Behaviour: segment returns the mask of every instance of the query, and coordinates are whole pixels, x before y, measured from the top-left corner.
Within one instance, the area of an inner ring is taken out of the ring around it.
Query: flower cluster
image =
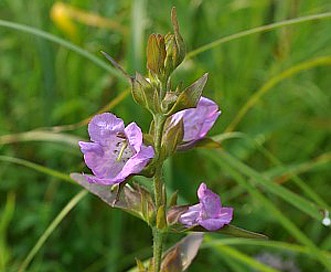
[[[181,84],[174,88],[171,78],[172,73],[183,61],[185,57],[185,46],[179,30],[175,8],[170,15],[174,32],[165,35],[157,34],[151,34],[147,44],[147,65],[148,73],[147,77],[137,73],[133,76],[128,75],[110,56],[103,52],[107,59],[127,77],[131,85],[131,94],[136,103],[150,112],[153,118],[148,135],[144,134],[137,124],[133,122],[125,126],[124,121],[111,113],[105,113],[94,116],[88,124],[88,132],[90,141],[80,141],[79,146],[83,154],[86,165],[91,170],[92,174],[76,174],[72,176],[79,184],[98,196],[109,205],[120,208],[143,219],[153,228],[154,248],[153,266],[155,271],[160,271],[161,267],[162,236],[165,232],[173,230],[183,230],[216,231],[232,221],[233,213],[233,208],[227,207],[222,207],[220,197],[207,188],[206,184],[202,183],[197,192],[199,203],[191,206],[176,204],[176,196],[167,200],[163,181],[162,168],[165,160],[177,151],[184,151],[194,147],[199,142],[201,147],[206,143],[202,141],[213,126],[221,113],[219,106],[212,100],[201,95],[208,78],[207,73],[186,87]],[[143,175],[153,180],[154,189],[153,193],[142,186],[133,182],[130,187],[127,183],[131,177],[136,175]],[[162,267],[166,264],[168,271],[174,271],[170,268],[172,260],[170,255],[169,263],[165,262]],[[205,142],[210,143],[211,139]]]
[[[110,113],[104,113],[93,117],[88,126],[88,131],[91,142],[80,141],[79,145],[84,155],[85,163],[92,171],[94,175],[86,175],[86,179],[92,183],[97,183],[103,185],[111,185],[122,182],[130,175],[140,173],[148,163],[154,156],[154,151],[152,146],[145,146],[143,143],[143,137],[141,129],[134,122],[125,127],[123,120]],[[179,120],[183,118],[184,128],[184,134],[182,142],[178,145],[178,149],[182,150],[191,147],[199,140],[204,138],[215,122],[220,114],[220,111],[216,103],[202,96],[196,108],[186,109],[179,112],[171,116],[170,127]]]

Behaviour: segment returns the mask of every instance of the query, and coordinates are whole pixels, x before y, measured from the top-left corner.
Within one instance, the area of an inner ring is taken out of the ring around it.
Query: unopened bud
[[[160,75],[163,71],[164,66],[164,62],[166,55],[166,49],[163,36],[159,34],[151,34],[149,37],[148,41],[147,50],[147,68],[154,73],[158,75]]]
[[[172,7],[171,14],[171,19],[173,27],[174,33],[175,34],[167,34],[165,37],[165,42],[167,55],[165,61],[165,68],[166,72],[170,73],[178,66],[179,66],[184,59],[185,55],[185,47],[184,42],[179,30],[179,26],[177,18],[176,9]]]

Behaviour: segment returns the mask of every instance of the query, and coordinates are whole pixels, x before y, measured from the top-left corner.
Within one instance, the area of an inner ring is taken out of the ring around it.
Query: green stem
[[[158,114],[154,116],[155,128],[154,140],[155,146],[154,145],[156,156],[156,166],[155,173],[153,177],[154,187],[154,194],[156,210],[157,215],[160,207],[165,206],[166,199],[163,188],[162,176],[162,172],[163,160],[160,155],[161,155],[161,147],[163,130],[166,118],[162,115]],[[163,230],[158,228],[157,224],[153,228],[153,266],[154,272],[159,272],[161,267],[162,252],[163,242]]]

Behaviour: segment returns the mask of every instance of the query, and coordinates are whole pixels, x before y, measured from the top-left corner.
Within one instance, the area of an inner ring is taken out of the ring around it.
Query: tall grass
[[[190,271],[245,271],[274,271],[270,264],[258,262],[257,256],[269,253],[276,259],[288,260],[303,271],[328,271],[330,264],[331,237],[330,228],[322,225],[322,220],[330,206],[330,134],[331,94],[329,88],[331,81],[331,5],[328,0],[264,1],[211,0],[207,1],[150,1],[144,0],[126,1],[66,1],[63,9],[53,10],[60,6],[53,1],[35,1],[3,0],[0,4],[0,203],[0,271],[91,271],[125,271],[134,265],[134,256],[143,259],[150,257],[151,238],[147,227],[136,219],[109,208],[92,196],[82,197],[77,186],[65,181],[69,172],[85,170],[76,143],[78,139],[87,137],[86,126],[89,117],[100,111],[110,110],[124,118],[126,122],[137,121],[146,131],[149,115],[128,98],[128,85],[100,55],[99,50],[105,50],[132,74],[135,70],[145,73],[145,59],[144,50],[147,35],[152,32],[165,33],[170,30],[169,14],[172,5],[176,6],[181,28],[189,54],[175,76],[177,81],[190,82],[205,72],[211,74],[204,95],[218,101],[223,114],[211,133],[222,143],[222,150],[193,150],[179,154],[167,162],[166,168],[169,190],[179,189],[181,202],[196,202],[195,190],[201,181],[208,181],[214,191],[220,194],[224,203],[235,207],[235,224],[268,235],[270,240],[265,242],[226,238],[215,235],[206,236],[203,247]],[[168,245],[180,238],[172,234],[168,239]]]

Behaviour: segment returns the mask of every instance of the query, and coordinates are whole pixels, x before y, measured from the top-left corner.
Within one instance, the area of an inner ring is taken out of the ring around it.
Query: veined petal
[[[97,142],[103,143],[108,137],[112,136],[124,131],[124,124],[123,120],[110,113],[102,113],[104,114],[100,114],[93,117],[88,126],[88,132],[92,141]]]
[[[91,175],[84,175],[87,181],[91,183],[95,183],[100,185],[104,185],[107,186],[116,184],[121,182],[125,180],[123,179],[124,180],[115,179],[99,178],[95,176]]]
[[[228,224],[232,221],[233,217],[233,211],[234,209],[230,207],[224,207],[221,209],[221,213],[218,215],[218,219],[219,218],[225,223],[223,224]]]
[[[145,147],[147,146],[141,146],[140,151],[140,152],[135,155],[136,156],[131,157],[123,167],[116,177],[116,179],[122,179],[127,177],[132,174],[137,174],[143,170],[143,169],[147,164],[154,156],[154,150],[151,146]]]
[[[204,183],[202,183],[199,188],[197,193],[200,201],[203,207],[203,211],[202,216],[205,217],[213,217],[217,216],[221,209],[221,202],[220,197],[209,189],[207,187]]]
[[[215,231],[223,227],[225,223],[221,220],[218,218],[207,218],[209,219],[201,220],[199,223],[201,226],[210,231]]]
[[[217,104],[213,101],[205,97],[201,97],[196,107],[197,108],[191,108],[180,111],[171,116],[171,125],[177,122],[183,118],[184,128],[184,133],[183,142],[179,145],[178,149],[183,150],[187,149],[193,146],[195,142],[205,137],[208,132],[212,127],[221,113]]]
[[[180,215],[179,221],[183,224],[189,227],[198,224],[198,220],[200,215],[201,206],[200,203],[189,207],[189,209],[184,213]]]
[[[131,122],[124,130],[127,138],[129,142],[129,145],[133,147],[137,153],[140,151],[140,148],[142,144],[142,132],[135,122]]]

